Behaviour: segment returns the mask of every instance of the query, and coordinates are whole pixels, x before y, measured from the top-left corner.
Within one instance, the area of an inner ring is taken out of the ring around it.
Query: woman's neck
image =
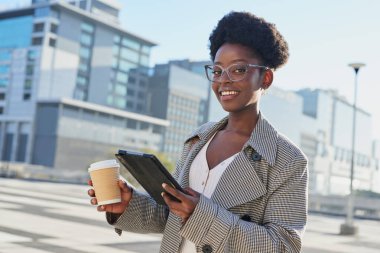
[[[256,108],[253,109],[244,111],[230,113],[228,118],[228,122],[224,130],[227,131],[235,132],[243,135],[250,136],[257,123],[259,116],[259,110]]]

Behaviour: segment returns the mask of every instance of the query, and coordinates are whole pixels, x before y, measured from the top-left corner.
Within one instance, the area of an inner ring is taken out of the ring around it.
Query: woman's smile
[[[225,91],[221,91],[219,92],[220,100],[223,101],[231,100],[238,96],[239,95],[239,91],[231,90],[227,90]]]

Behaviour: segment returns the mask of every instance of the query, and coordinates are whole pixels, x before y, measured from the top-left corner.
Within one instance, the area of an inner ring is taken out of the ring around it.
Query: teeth
[[[222,96],[233,95],[237,94],[239,92],[235,91],[222,91],[221,94]]]

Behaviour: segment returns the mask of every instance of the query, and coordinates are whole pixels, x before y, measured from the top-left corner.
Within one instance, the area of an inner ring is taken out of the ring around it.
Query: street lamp
[[[347,66],[354,68],[355,74],[355,87],[354,94],[353,115],[352,138],[352,147],[351,145],[352,151],[351,159],[350,182],[350,193],[348,198],[347,209],[347,214],[345,223],[341,224],[340,230],[340,234],[345,235],[354,235],[358,233],[358,227],[353,225],[354,203],[354,199],[353,184],[354,176],[355,154],[355,142],[356,120],[356,115],[357,111],[356,107],[357,95],[357,85],[358,73],[360,68],[366,65],[363,63],[352,63]]]

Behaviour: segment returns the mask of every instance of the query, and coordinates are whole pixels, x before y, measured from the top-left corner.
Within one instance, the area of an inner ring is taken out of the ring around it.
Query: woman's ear
[[[263,81],[262,88],[266,90],[267,89],[270,87],[273,81],[273,71],[271,69],[267,69],[263,74]]]

